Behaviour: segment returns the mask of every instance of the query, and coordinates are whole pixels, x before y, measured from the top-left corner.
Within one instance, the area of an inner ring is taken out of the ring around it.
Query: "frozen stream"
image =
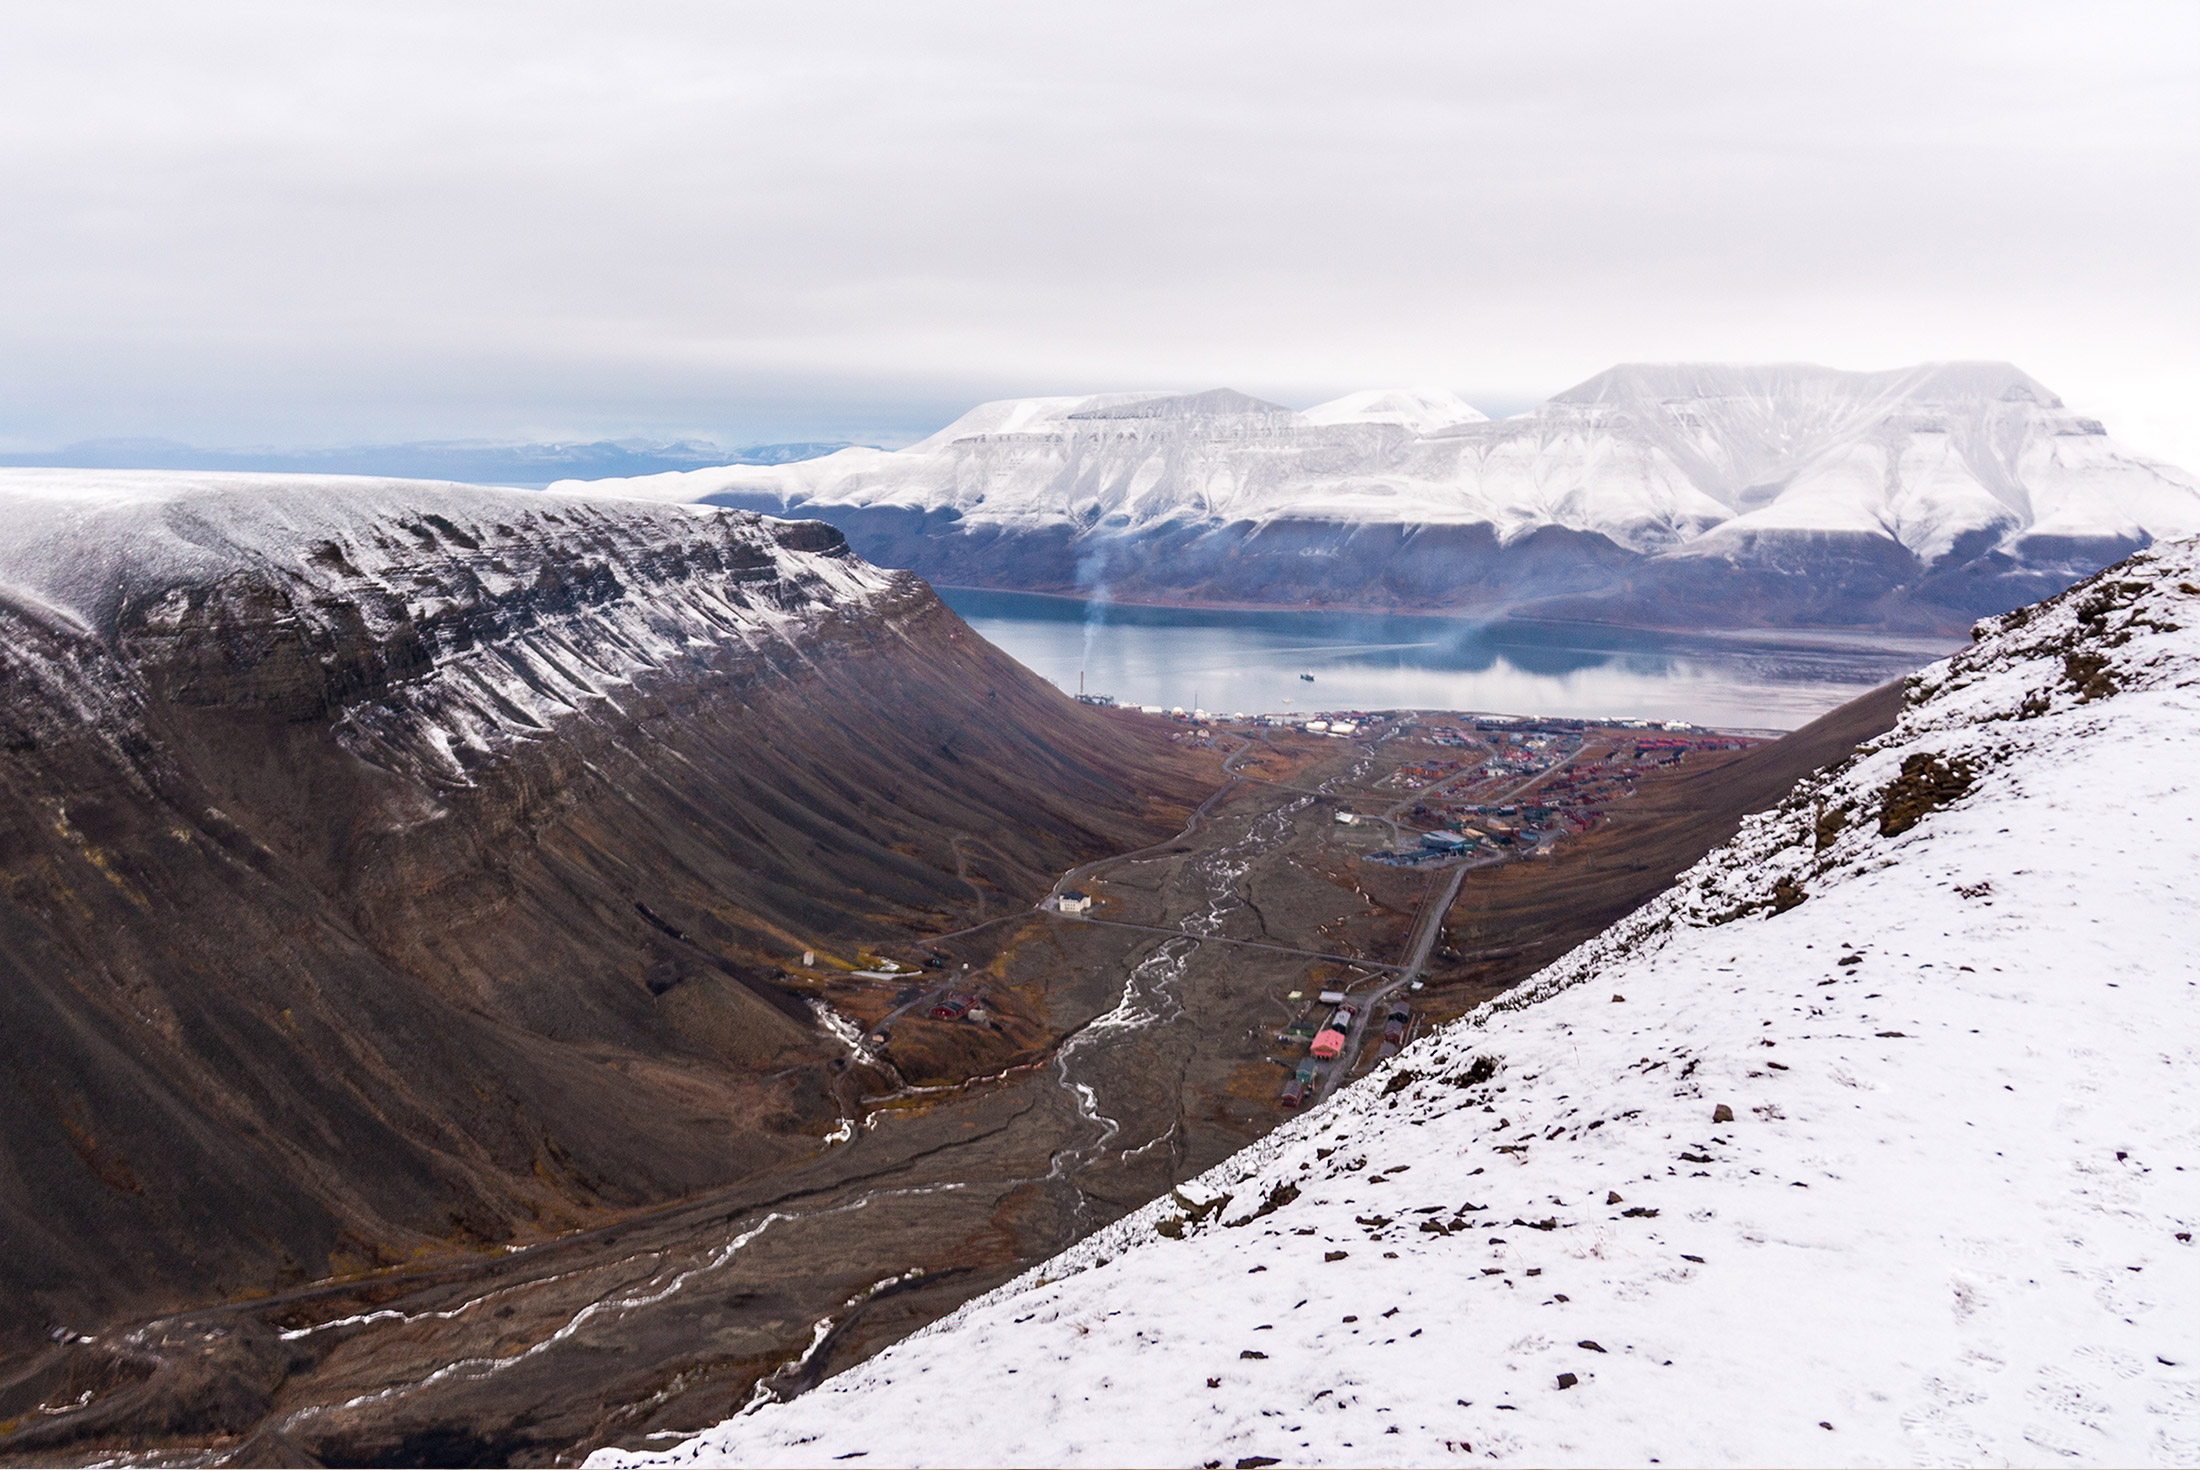
[[[1073,1181],[1074,1170],[1105,1152],[1121,1133],[1121,1122],[1101,1109],[1099,1082],[1110,1070],[1108,1053],[1122,1040],[1152,1027],[1170,1024],[1183,1014],[1177,989],[1198,946],[1196,939],[1170,939],[1128,973],[1116,1005],[1083,1028],[1056,1052],[1056,1068],[1060,1086],[1074,1098],[1078,1112],[1098,1133],[1090,1143],[1057,1151],[1046,1177]],[[1189,935],[1219,935],[1228,915],[1245,907],[1238,886],[1260,854],[1288,834],[1294,817],[1315,799],[1303,794],[1255,819],[1242,839],[1203,854],[1185,866],[1184,877],[1205,896],[1206,908],[1187,916],[1180,926]],[[1075,1208],[1081,1234],[1089,1202],[1080,1190]],[[1122,1152],[1126,1155],[1142,1152],[1167,1136],[1166,1132]]]
[[[425,1391],[496,1378],[571,1345],[589,1352],[601,1346],[601,1330],[719,1280],[757,1240],[806,1222],[861,1211],[886,1201],[966,1189],[965,1180],[866,1189],[850,1198],[811,1209],[773,1209],[746,1221],[712,1245],[651,1250],[573,1271],[497,1287],[447,1308],[410,1313],[394,1310],[366,1312],[286,1332],[288,1340],[435,1324],[480,1323],[547,1285],[602,1271],[629,1279],[599,1292],[522,1348],[459,1355],[407,1381],[292,1411],[281,1423],[285,1433],[327,1414],[385,1405]],[[1115,1149],[1124,1127],[1106,1098],[1111,1078],[1124,1072],[1121,1044],[1183,1016],[1179,992],[1201,935],[1216,935],[1245,902],[1238,888],[1259,856],[1289,834],[1294,817],[1316,799],[1302,794],[1252,820],[1244,836],[1188,861],[1176,882],[1200,894],[1201,904],[1182,921],[1187,937],[1166,940],[1128,971],[1115,1004],[1058,1047],[1053,1059],[1054,1081],[1090,1138],[1052,1151],[1043,1174],[984,1182],[989,1191],[1031,1184],[1065,1185],[1074,1192],[1072,1218],[1078,1235],[1101,1224],[1075,1178],[1083,1168],[1111,1154],[1128,1158],[1166,1141],[1175,1125],[1132,1147]],[[756,1383],[743,1412],[802,1389],[812,1364],[852,1312],[885,1290],[909,1284],[910,1276],[887,1277],[811,1323],[806,1344],[795,1358]],[[860,1027],[822,1007],[818,1019],[860,1061],[876,1063]],[[846,1117],[830,1142],[845,1142],[860,1130]],[[972,1083],[934,1089],[900,1089],[895,1096],[917,1091],[953,1092]],[[142,1332],[155,1335],[167,1324],[155,1323]]]

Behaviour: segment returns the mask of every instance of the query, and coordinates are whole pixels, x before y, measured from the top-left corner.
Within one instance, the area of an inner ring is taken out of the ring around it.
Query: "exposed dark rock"
[[[457,512],[370,525],[434,593],[400,606],[374,585],[330,590],[359,572],[357,547],[294,550],[326,585],[255,563],[122,596],[90,632],[21,602],[0,609],[0,1026],[8,1037],[0,1179],[0,1289],[10,1342],[40,1341],[47,1329],[512,1242],[710,1188],[812,1150],[835,1116],[830,1087],[843,1053],[771,973],[806,944],[867,945],[942,931],[974,917],[972,880],[1002,895],[1037,895],[1066,866],[1161,837],[1202,789],[1131,723],[1076,706],[980,641],[913,578],[843,612],[779,578],[770,547],[847,559],[837,530],[698,517],[669,542],[606,511],[514,494],[531,527],[483,525]],[[517,667],[519,638],[577,661],[674,592],[697,591],[710,606],[795,609],[770,641],[704,640],[547,724],[512,699],[467,694],[499,730],[477,747],[436,735],[467,659]],[[950,839],[983,837],[966,882]]]
[[[1918,752],[1905,756],[1900,775],[1881,792],[1880,831],[1882,836],[1894,836],[1912,829],[1926,814],[1952,803],[1968,793],[1975,782],[1976,766],[1961,756],[1946,758],[1931,752]]]
[[[1262,1218],[1295,1201],[1300,1193],[1299,1185],[1286,1181],[1276,1185],[1263,1200],[1260,1206],[1246,1216],[1238,1220],[1227,1222],[1232,1227],[1247,1225],[1253,1221]]]

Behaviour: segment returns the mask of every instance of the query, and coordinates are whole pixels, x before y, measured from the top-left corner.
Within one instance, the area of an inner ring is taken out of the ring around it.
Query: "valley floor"
[[[817,953],[786,982],[844,1017],[900,1085],[878,1093],[879,1066],[851,1067],[845,1142],[735,1188],[520,1252],[455,1260],[101,1331],[58,1354],[48,1401],[58,1410],[89,1386],[79,1439],[63,1411],[15,1459],[140,1457],[165,1463],[559,1463],[609,1440],[637,1450],[666,1443],[764,1398],[796,1396],[1228,1157],[1288,1117],[1277,1097],[1306,1045],[1278,1035],[1326,987],[1397,990],[1409,946],[1432,960],[1426,990],[1410,995],[1418,1026],[1459,1016],[1527,972],[1535,944],[1573,945],[1606,922],[1597,906],[1557,902],[1599,872],[1616,885],[1599,900],[1632,907],[1808,766],[1885,721],[1871,713],[1853,730],[1743,751],[1714,751],[1613,784],[1612,820],[1579,841],[1582,853],[1469,873],[1467,894],[1501,874],[1531,898],[1502,916],[1478,909],[1473,949],[1431,952],[1455,873],[1371,864],[1372,852],[1415,842],[1414,827],[1334,822],[1342,808],[1400,817],[1438,797],[1509,791],[1559,766],[1558,751],[1473,786],[1460,776],[1496,748],[1465,734],[1424,742],[1443,721],[1354,742],[1272,731],[1268,739],[1208,736],[1219,787],[1185,837],[1068,874],[1100,898],[1090,921],[1062,918],[1002,895],[977,929],[900,953],[904,979],[856,972],[883,957]],[[982,998],[985,1021],[932,1019],[929,1002],[956,987]],[[208,1400],[227,1405],[227,1433],[159,1432]],[[1358,1034],[1344,1071],[1376,1065],[1381,1022]]]
[[[2192,876],[2199,855],[2200,557],[2190,545],[2141,554],[1926,674],[1896,730],[1761,818],[1664,896],[1506,996],[1415,1046],[1330,1104],[810,1395],[757,1409],[652,1458],[602,1451],[591,1464],[1550,1464],[2193,1463],[2200,1455],[2200,980],[2190,959],[2200,911]]]

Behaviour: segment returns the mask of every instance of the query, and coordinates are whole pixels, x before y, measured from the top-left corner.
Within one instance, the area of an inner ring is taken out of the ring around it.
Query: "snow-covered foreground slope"
[[[1871,603],[1887,595],[1946,609],[1950,628],[2052,591],[2151,540],[2200,533],[2200,482],[2122,446],[2009,364],[1953,363],[1863,374],[1803,365],[1626,365],[1603,373],[1522,415],[1493,422],[1442,389],[1365,390],[1299,413],[1228,390],[989,402],[907,450],[853,449],[796,464],[709,469],[617,481],[618,493],[818,515],[842,527],[868,557],[944,580],[1052,591],[1109,587],[1119,596],[1463,608],[1584,595],[1654,606],[1679,600],[1732,620],[1872,622]],[[1727,567],[1772,578],[1764,587],[1739,584]]]
[[[1898,727],[1745,828],[1662,897],[1499,1001],[1417,1044],[1314,1114],[808,1396],[733,1419],[653,1460],[603,1451],[590,1464],[1438,1464],[2195,1463],[2200,1451],[2200,887],[2200,550],[2183,542],[2142,553],[2039,609],[2005,617],[1973,648],[1921,674]]]

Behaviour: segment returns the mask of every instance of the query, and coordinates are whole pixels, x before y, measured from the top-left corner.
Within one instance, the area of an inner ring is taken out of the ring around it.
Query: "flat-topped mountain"
[[[2200,532],[2200,482],[2124,447],[2009,364],[1954,363],[1867,374],[1805,365],[1626,365],[1609,370],[1525,414],[1493,422],[1443,390],[1367,390],[1300,413],[1225,389],[1190,395],[1136,393],[989,402],[907,450],[852,449],[795,464],[708,469],[615,482],[617,493],[812,515],[841,527],[865,556],[952,584],[1176,602],[1346,606],[1578,617],[1667,626],[1838,626],[1946,632],[2052,592],[2155,538]]]
[[[914,577],[864,564],[830,526],[725,511],[392,481],[113,472],[0,471],[0,1025],[7,1037],[7,1125],[0,1140],[0,1351],[98,1321],[562,1231],[814,1154],[838,1121],[848,1048],[778,981],[807,946],[856,950],[968,924],[991,895],[1029,902],[1066,866],[1172,832],[1200,793],[1160,737],[1074,704],[975,637]]]

